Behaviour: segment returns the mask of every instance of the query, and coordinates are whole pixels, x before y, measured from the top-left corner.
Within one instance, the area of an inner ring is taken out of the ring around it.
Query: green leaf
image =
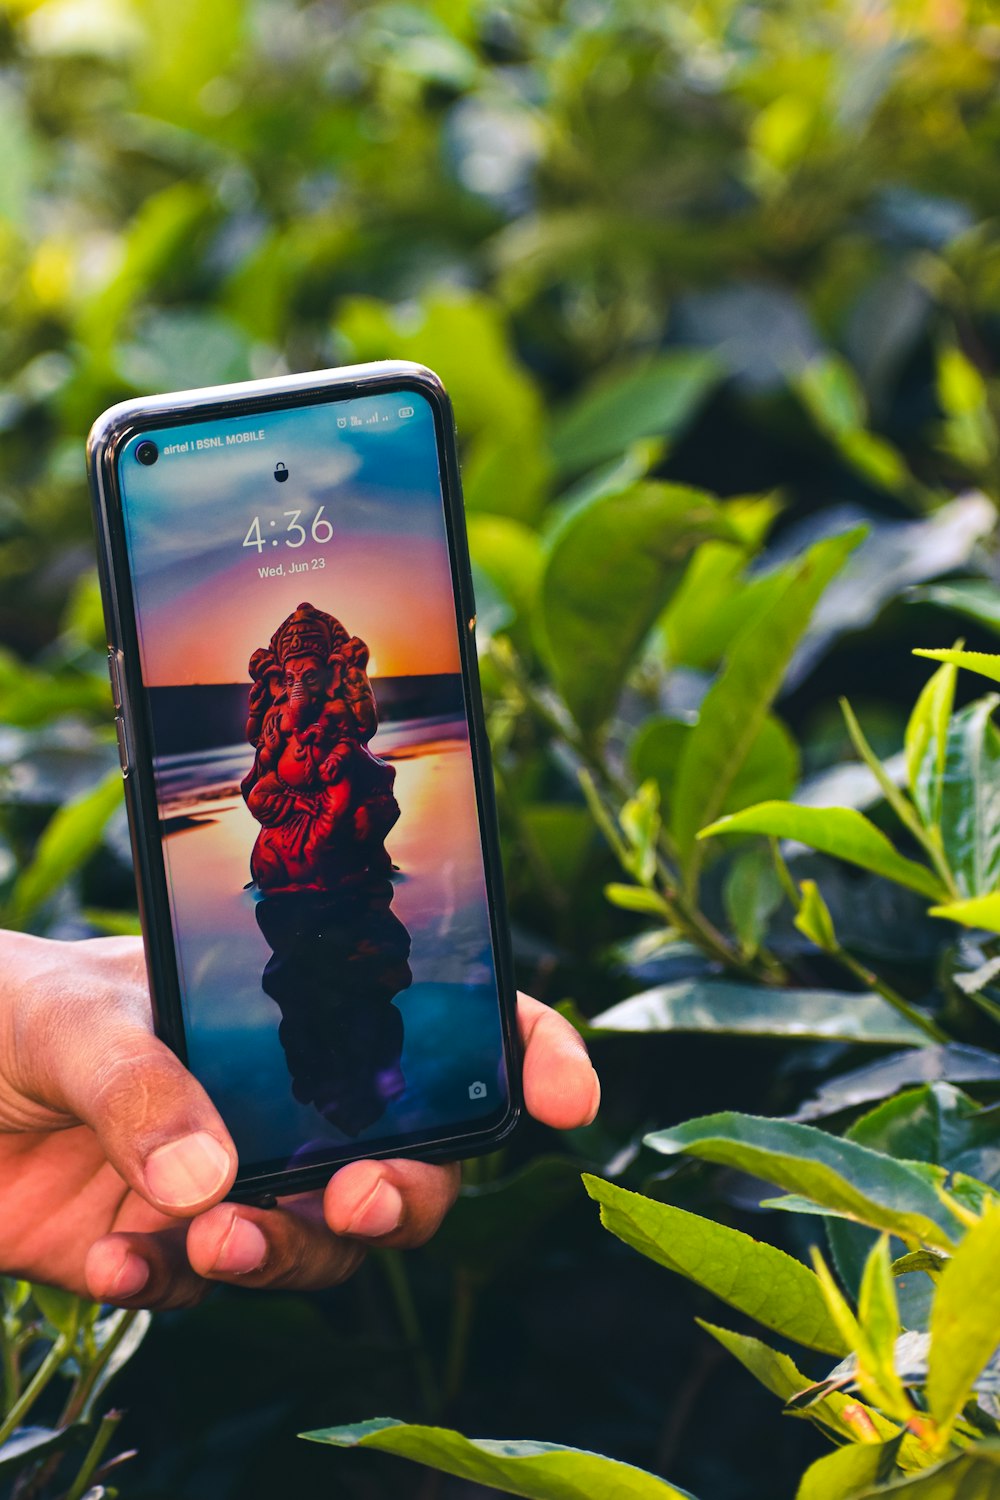
[[[669,916],[669,911],[662,898],[655,892],[644,887],[613,882],[604,886],[605,898],[612,904],[622,909],[658,917],[662,920]]]
[[[467,518],[468,539],[473,563],[492,581],[520,618],[527,619],[533,609],[543,565],[541,542],[536,533],[522,523],[504,516],[470,513]]]
[[[769,1390],[787,1403],[810,1386],[812,1382],[795,1365],[790,1357],[773,1349],[758,1339],[724,1329],[700,1319],[695,1320]],[[866,1441],[872,1432],[884,1439],[891,1439],[897,1429],[879,1413],[853,1397],[831,1390],[800,1410],[794,1410],[789,1414],[803,1418],[849,1442]]]
[[[784,893],[768,849],[757,846],[743,850],[732,859],[726,874],[723,896],[727,917],[744,953],[750,957],[758,951],[772,917],[782,904]]]
[[[883,438],[868,430],[865,396],[855,373],[847,361],[830,352],[809,361],[796,380],[798,392],[817,425],[834,444],[848,462],[869,480],[893,492],[905,487],[910,477],[905,464],[896,449]]]
[[[945,856],[961,896],[970,897],[991,893],[1000,881],[1000,736],[991,718],[1000,696],[991,694],[965,707],[950,719],[946,732],[944,763],[940,781],[940,833]]]
[[[648,1258],[698,1284],[767,1327],[806,1346],[839,1356],[850,1347],[841,1337],[828,1313],[815,1275],[799,1261],[772,1246],[732,1228],[665,1203],[655,1201],[586,1174],[583,1179],[588,1194],[600,1205],[603,1226]]]
[[[555,420],[550,446],[559,472],[578,472],[622,453],[635,440],[652,436],[673,436],[682,430],[720,374],[715,357],[700,351],[675,351],[605,375]]]
[[[973,671],[995,682],[1000,682],[1000,655],[996,654],[954,649],[915,649],[913,654],[930,659],[948,663]]]
[[[894,1472],[898,1441],[894,1439],[884,1444],[855,1443],[827,1455],[813,1463],[805,1473],[796,1494],[796,1500],[852,1500],[859,1490],[876,1483],[881,1483]]]
[[[37,1459],[75,1448],[81,1448],[91,1440],[93,1431],[89,1423],[78,1421],[68,1426],[56,1429],[39,1426],[20,1427],[0,1448],[0,1475],[13,1480],[18,1473],[25,1474]]]
[[[820,949],[827,952],[836,952],[838,945],[831,915],[815,881],[811,880],[803,880],[801,886],[802,904],[794,919],[794,925]]]
[[[928,585],[914,588],[907,593],[906,599],[916,602],[926,602],[966,616],[1000,634],[1000,592],[993,582],[982,580],[958,580],[950,583]]]
[[[1000,891],[990,895],[975,897],[971,899],[934,906],[929,909],[929,915],[950,920],[965,926],[1000,933]]]
[[[977,1444],[972,1450],[932,1468],[908,1475],[888,1484],[855,1492],[846,1500],[890,1500],[897,1495],[906,1500],[996,1500],[1000,1483],[1000,1442],[985,1441]]]
[[[685,557],[705,539],[727,535],[732,529],[721,508],[703,492],[683,486],[642,482],[617,493],[600,495],[572,509],[549,540],[549,552],[541,583],[538,618],[541,650],[548,663],[556,685],[582,729],[597,730],[612,711],[622,690],[625,675],[676,583]]]
[[[27,921],[44,901],[90,857],[100,845],[105,828],[111,816],[120,807],[123,795],[121,773],[116,769],[85,794],[68,802],[53,815],[40,838],[31,862],[19,875],[12,893],[7,919],[11,925],[20,925]]]
[[[874,1399],[876,1390],[887,1395],[890,1400],[880,1399],[877,1404],[890,1415],[904,1419],[909,1409],[901,1381],[896,1369],[895,1348],[901,1329],[887,1236],[883,1234],[878,1239],[867,1259],[862,1278],[858,1306],[858,1320],[864,1335],[864,1348],[859,1347],[858,1387],[864,1392],[867,1384],[869,1399]]]
[[[771,801],[722,818],[700,831],[698,838],[706,838],[722,833],[760,834],[781,839],[791,839],[804,843],[821,852],[857,865],[931,898],[939,898],[946,893],[938,877],[926,867],[900,855],[886,837],[862,813],[850,808],[822,808],[783,802]]]
[[[906,727],[904,743],[908,783],[915,803],[926,828],[940,827],[942,780],[944,774],[949,723],[953,705],[958,668],[947,663],[936,671],[923,687]]]
[[[930,1323],[931,1340],[926,1392],[929,1408],[944,1437],[948,1435],[971,1394],[976,1379],[1000,1342],[1000,1207],[988,1206],[981,1221],[967,1232],[938,1279]]]
[[[46,1320],[59,1332],[73,1337],[79,1324],[82,1309],[87,1305],[74,1294],[56,1287],[41,1285],[32,1285],[32,1296]]]
[[[722,813],[731,813],[765,800],[790,796],[798,781],[800,766],[798,747],[785,725],[771,713],[760,724],[759,730],[727,793],[722,809]],[[638,778],[655,778],[660,792],[661,808],[671,808],[679,766],[688,740],[695,732],[696,726],[663,717],[653,717],[645,721],[636,735],[631,750],[632,761]]]
[[[644,1143],[667,1155],[684,1153],[742,1170],[875,1227],[925,1242],[932,1248],[948,1250],[961,1229],[939,1198],[935,1186],[945,1183],[946,1173],[940,1168],[898,1161],[849,1141],[834,1137],[810,1126],[729,1112],[706,1116],[647,1136]]]
[[[652,883],[656,871],[657,845],[661,826],[659,792],[656,782],[648,778],[626,802],[619,813],[619,823],[629,849],[631,873],[646,887]]]
[[[793,653],[827,584],[838,572],[864,533],[859,529],[818,542],[788,570],[781,589],[764,610],[754,615],[733,641],[723,670],[705,696],[696,725],[684,743],[672,799],[672,828],[689,881],[695,881],[700,858],[695,842],[698,829],[718,817],[776,696]]]
[[[933,1164],[948,1171],[950,1189],[953,1193],[966,1175],[1000,1187],[1000,1168],[995,1151],[998,1109],[982,1109],[960,1090],[945,1082],[939,1081],[901,1090],[856,1120],[847,1132],[848,1139],[897,1159]],[[858,1291],[863,1267],[872,1243],[872,1235],[854,1223],[829,1223],[827,1233],[839,1272],[850,1292]],[[932,1287],[924,1275],[910,1275],[900,1285],[899,1298],[903,1322],[909,1328],[927,1328]]]
[[[370,1421],[302,1433],[304,1439],[339,1447],[366,1447],[392,1453],[466,1480],[531,1500],[593,1500],[597,1494],[610,1500],[692,1500],[691,1496],[646,1471],[593,1453],[541,1442],[470,1439],[450,1430],[407,1424],[391,1418],[375,1418]]]
[[[591,1020],[592,1033],[704,1032],[737,1035],[841,1040],[856,1043],[925,1045],[926,1037],[877,994],[778,988],[720,980],[692,979],[652,988],[619,1003]]]

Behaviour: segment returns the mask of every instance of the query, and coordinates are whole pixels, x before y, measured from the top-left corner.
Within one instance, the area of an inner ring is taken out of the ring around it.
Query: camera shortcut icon
[[[469,1098],[477,1100],[485,1098],[488,1092],[485,1083],[480,1081],[476,1081],[469,1085],[468,1092]]]
[[[338,429],[345,429],[348,425],[348,419],[345,417],[337,417],[337,425]]]

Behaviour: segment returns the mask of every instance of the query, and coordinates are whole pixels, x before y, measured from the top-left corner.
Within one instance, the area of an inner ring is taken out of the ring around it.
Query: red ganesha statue
[[[368,646],[349,634],[338,619],[304,602],[276,629],[268,647],[255,650],[248,667],[254,685],[250,691],[247,736],[256,751],[253,767],[240,786],[248,808],[261,827],[251,854],[251,876],[261,890],[335,890],[371,875],[384,875],[392,868],[383,840],[400,815],[393,791],[395,769],[367,749],[378,723],[374,694],[367,674]]]

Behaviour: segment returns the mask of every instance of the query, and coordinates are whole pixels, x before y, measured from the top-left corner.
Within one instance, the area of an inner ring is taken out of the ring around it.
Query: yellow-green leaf
[[[1000,1343],[1000,1208],[988,1205],[980,1222],[968,1231],[940,1275],[931,1314],[931,1341],[926,1393],[931,1413],[943,1432],[948,1433],[971,1393],[974,1381]]]
[[[802,842],[819,851],[860,866],[928,897],[939,898],[946,893],[940,880],[930,869],[899,854],[885,835],[861,813],[851,808],[822,808],[772,800],[727,816],[701,830],[698,837],[705,838],[721,834],[759,834]]]
[[[303,1433],[306,1439],[339,1447],[361,1447],[379,1449],[487,1487],[530,1500],[593,1500],[596,1495],[612,1500],[694,1500],[688,1493],[645,1471],[597,1454],[546,1442],[469,1439],[451,1430],[404,1423],[392,1418],[376,1418],[369,1421]]]
[[[971,899],[934,906],[929,909],[930,915],[951,920],[965,926],[1000,933],[1000,891],[989,895],[976,897]]]
[[[723,1224],[624,1189],[587,1174],[583,1179],[587,1192],[600,1206],[602,1224],[619,1238],[659,1264],[695,1282],[765,1326],[804,1345],[833,1354],[842,1354],[849,1348],[830,1318],[816,1277],[803,1263],[770,1245]]]

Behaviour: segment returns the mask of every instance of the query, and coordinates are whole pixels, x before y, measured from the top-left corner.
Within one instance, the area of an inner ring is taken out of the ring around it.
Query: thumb
[[[127,938],[64,943],[4,934],[5,971],[0,991],[0,1071],[3,1075],[3,1114],[19,1116],[19,1128],[44,1129],[81,1120],[95,1132],[108,1158],[125,1182],[156,1208],[186,1218],[222,1198],[232,1185],[238,1164],[235,1147],[207,1093],[173,1053],[152,1034],[141,943]],[[17,1037],[15,1049],[5,1046],[11,1036]],[[13,1027],[3,1013],[13,1008]]]

